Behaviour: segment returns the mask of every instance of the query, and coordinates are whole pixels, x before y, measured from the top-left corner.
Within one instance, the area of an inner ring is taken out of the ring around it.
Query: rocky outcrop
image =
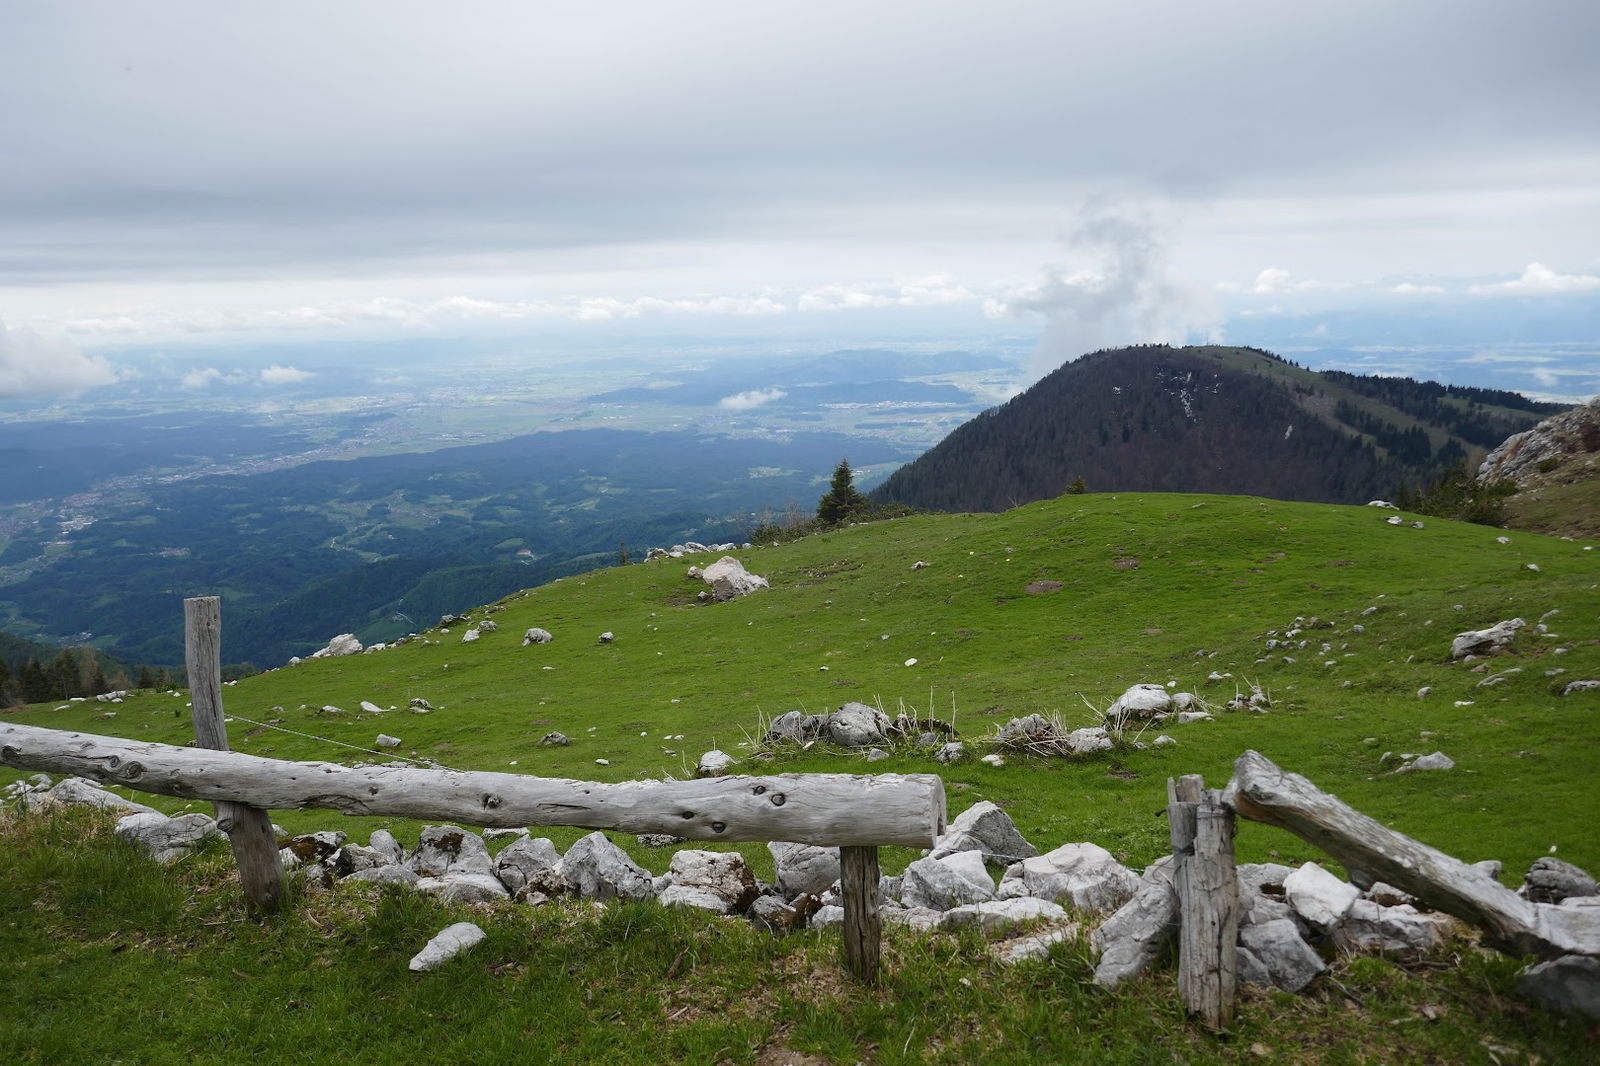
[[[1479,466],[1476,480],[1485,485],[1502,480],[1510,480],[1521,486],[1535,481],[1541,465],[1600,453],[1600,397],[1589,403],[1552,416],[1526,431],[1512,436],[1490,452]]]
[[[1514,639],[1517,631],[1528,624],[1521,617],[1498,622],[1482,630],[1465,631],[1458,633],[1452,641],[1451,654],[1452,659],[1462,659],[1469,655],[1480,656],[1493,654],[1506,648]]]
[[[724,602],[770,586],[766,578],[749,573],[738,559],[731,556],[723,557],[699,571],[697,575],[710,589],[712,601]]]

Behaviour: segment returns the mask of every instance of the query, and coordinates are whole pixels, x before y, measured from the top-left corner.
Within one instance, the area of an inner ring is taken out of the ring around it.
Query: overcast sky
[[[603,329],[608,321],[656,317],[714,332],[718,322],[763,317],[827,329],[840,309],[881,310],[886,331],[924,312],[967,328],[1043,333],[1048,355],[1110,343],[1215,335],[1250,344],[1249,317],[1360,309],[1393,316],[1424,306],[1555,306],[1594,342],[1600,291],[1600,4],[1591,0],[1336,0],[1332,2],[828,2],[428,2],[0,1],[0,395],[44,394],[115,377],[115,345],[208,337],[357,335],[388,330]]]

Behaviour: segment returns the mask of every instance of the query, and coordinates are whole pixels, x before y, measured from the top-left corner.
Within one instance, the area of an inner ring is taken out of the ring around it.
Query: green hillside
[[[980,798],[1000,802],[1040,849],[1090,839],[1138,867],[1166,852],[1165,779],[1197,771],[1219,786],[1242,749],[1256,748],[1392,826],[1467,859],[1501,858],[1509,884],[1540,854],[1600,869],[1593,768],[1600,763],[1600,692],[1557,695],[1567,680],[1600,677],[1600,554],[1593,545],[1442,521],[1390,526],[1387,511],[1230,497],[1146,494],[1069,496],[998,515],[923,516],[850,528],[742,556],[773,587],[722,605],[698,606],[685,559],[637,564],[560,580],[471,613],[499,628],[466,645],[461,624],[400,648],[254,675],[224,689],[236,749],[284,758],[362,760],[380,730],[404,739],[403,753],[457,767],[612,780],[689,774],[701,751],[721,746],[754,770],[939,772],[955,815]],[[1309,997],[1247,989],[1230,1035],[1214,1038],[1184,1020],[1167,966],[1110,995],[1091,985],[1092,955],[1082,935],[1037,964],[996,965],[980,934],[887,933],[882,986],[869,991],[842,977],[836,933],[771,936],[745,923],[646,904],[471,908],[364,885],[298,898],[281,918],[245,922],[225,846],[167,868],[130,860],[101,821],[77,812],[24,822],[0,813],[1,948],[8,961],[0,998],[15,1062],[183,1062],[203,1043],[211,1061],[395,1062],[432,1055],[455,1061],[790,1063],[1583,1062],[1586,1025],[1530,1008],[1514,992],[1520,962],[1453,944],[1446,967],[1342,956]],[[750,760],[764,717],[864,698],[950,719],[973,748],[1009,717],[1038,711],[1084,725],[1130,683],[1172,681],[1218,704],[1253,681],[1273,697],[1267,714],[1218,711],[1215,721],[1166,728],[1178,745],[1087,757],[941,765],[905,752],[876,763],[825,746]],[[47,705],[7,714],[15,720],[181,743],[191,736],[184,695],[143,692],[120,704]],[[468,918],[488,930],[486,943],[439,975],[408,975],[404,960],[441,927]],[[1447,661],[1451,635],[1516,614],[1531,624],[1483,673]],[[358,841],[380,824],[414,843],[417,825],[317,811],[272,813],[289,831],[342,828]],[[1316,850],[1281,831],[1241,824],[1240,859],[1316,860]],[[1394,776],[1379,763],[1383,752],[1438,750],[1457,760],[1454,771]],[[615,837],[656,874],[672,850]],[[773,867],[762,845],[729,845],[768,877]],[[521,647],[522,630],[538,624],[556,634],[551,645]],[[883,849],[890,873],[914,856],[908,849]],[[551,729],[574,738],[566,749],[537,746]],[[404,709],[418,695],[435,705],[428,715]],[[362,699],[398,710],[361,714]],[[563,849],[579,832],[550,831]]]
[[[1552,847],[1578,864],[1600,867],[1600,844],[1590,830],[1600,808],[1586,777],[1600,757],[1596,694],[1556,695],[1567,680],[1600,676],[1600,555],[1584,544],[1519,533],[1503,546],[1492,529],[1428,518],[1423,529],[1386,524],[1383,509],[1295,504],[1249,498],[1151,494],[1064,497],[999,515],[924,516],[850,528],[742,556],[773,588],[724,605],[697,606],[685,559],[601,570],[516,594],[489,609],[499,631],[462,645],[461,628],[376,654],[309,662],[243,680],[225,690],[229,712],[363,748],[381,731],[403,738],[403,752],[450,766],[609,780],[689,775],[700,753],[716,746],[740,756],[765,720],[795,708],[819,712],[856,699],[950,719],[966,741],[979,742],[1011,717],[1039,712],[1084,726],[1130,683],[1171,681],[1218,704],[1254,681],[1273,699],[1267,715],[1219,712],[1216,721],[1169,728],[1177,746],[1075,761],[1014,761],[999,770],[970,761],[945,769],[911,753],[873,764],[874,771],[939,770],[950,784],[952,813],[981,798],[999,801],[1040,845],[1092,838],[1141,865],[1165,851],[1166,824],[1158,817],[1166,776],[1197,771],[1220,783],[1238,752],[1252,746],[1386,821],[1470,859],[1502,858],[1511,878]],[[32,708],[19,720],[181,742],[188,737],[184,698],[141,693],[101,721],[104,704]],[[1513,656],[1493,660],[1490,671],[1520,668],[1489,689],[1486,674],[1447,660],[1452,635],[1517,615],[1529,621]],[[371,756],[240,721],[231,730],[238,750],[295,759]],[[1441,749],[1459,768],[1440,775],[1388,776],[1378,762],[1383,752]],[[780,753],[771,765],[794,770],[865,770],[859,753]],[[1241,841],[1245,857],[1312,857],[1306,846],[1253,827]],[[333,813],[280,813],[291,830],[345,824]],[[1265,642],[1296,626],[1309,646],[1265,651]],[[537,624],[556,634],[552,645],[521,647],[522,630]],[[575,739],[569,748],[540,748],[536,741],[554,729]],[[425,716],[404,709],[418,695],[438,708]],[[361,700],[400,710],[362,715]],[[1060,590],[1031,594],[1029,584],[1055,581]]]

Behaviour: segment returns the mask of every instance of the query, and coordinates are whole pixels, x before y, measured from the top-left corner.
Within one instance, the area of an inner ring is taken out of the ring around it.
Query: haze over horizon
[[[768,352],[899,343],[1002,344],[1020,351],[1018,385],[1097,346],[1218,339],[1269,348],[1312,365],[1441,378],[1575,401],[1600,393],[1600,92],[1600,8],[1581,0],[1270,3],[885,3],[549,5],[291,2],[256,8],[17,0],[0,35],[0,85],[17,105],[0,114],[0,399],[15,413],[159,372],[189,390],[289,387],[364,358],[355,342],[411,337],[504,338],[529,360],[614,346],[665,359],[721,345]]]

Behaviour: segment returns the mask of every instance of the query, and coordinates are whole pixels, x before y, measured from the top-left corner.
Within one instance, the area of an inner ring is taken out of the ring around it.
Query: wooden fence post
[[[221,696],[221,639],[220,600],[216,597],[198,597],[185,599],[186,662],[192,703],[192,715],[198,747],[221,751],[229,750]],[[239,872],[247,909],[256,914],[276,911],[281,904],[283,876],[279,850],[267,811],[243,804],[219,801],[213,805],[218,826],[228,833]]]
[[[1179,994],[1185,1009],[1212,1029],[1223,1029],[1232,1021],[1236,995],[1236,952],[1238,900],[1233,841],[1233,812],[1222,804],[1219,792],[1205,789],[1200,775],[1185,775],[1176,781],[1168,780],[1169,820],[1175,865],[1174,880],[1180,907],[1179,958]]]
[[[881,944],[881,919],[879,911],[879,862],[877,846],[842,846],[840,850],[841,882],[844,910],[843,936],[847,970],[857,978],[870,984],[877,981]]]

